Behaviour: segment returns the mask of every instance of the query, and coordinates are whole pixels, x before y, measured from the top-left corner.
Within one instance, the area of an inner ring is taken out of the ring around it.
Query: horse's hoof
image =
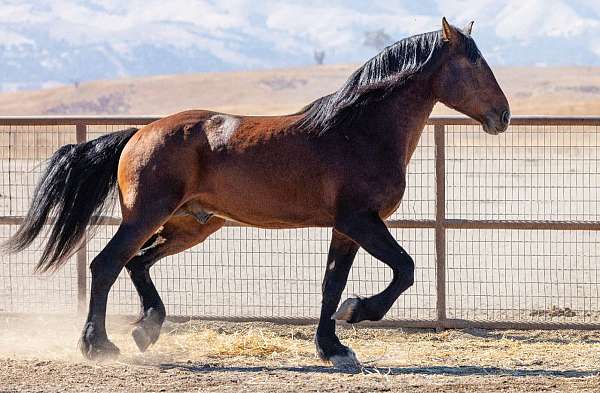
[[[344,321],[351,323],[356,322],[356,315],[360,305],[360,299],[356,298],[350,298],[345,300],[336,312],[332,315],[331,319],[335,320]]]
[[[357,358],[355,353],[348,347],[340,343],[337,337],[317,337],[315,339],[317,354],[322,360],[331,362],[336,369],[352,372],[360,370],[361,365]]]
[[[134,340],[140,352],[145,352],[151,345],[155,343],[158,338],[158,334],[153,334],[152,330],[147,329],[141,325],[134,327],[131,333]]]
[[[141,352],[145,352],[149,347],[157,341],[160,335],[163,320],[165,319],[159,316],[161,315],[151,310],[146,317],[142,318],[133,329],[131,333],[136,344]]]
[[[98,361],[111,360],[116,358],[120,355],[120,351],[118,347],[108,340],[98,341],[91,342],[85,335],[80,339],[78,346],[81,352],[86,359],[91,360]]]
[[[351,349],[347,348],[346,353],[332,356],[329,359],[335,369],[336,369],[348,372],[357,372],[361,369],[361,365],[355,354]]]

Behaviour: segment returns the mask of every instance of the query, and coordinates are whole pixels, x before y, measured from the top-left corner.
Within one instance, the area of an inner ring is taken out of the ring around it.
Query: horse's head
[[[443,18],[442,38],[448,49],[447,61],[442,64],[434,84],[434,91],[439,101],[452,108],[463,113],[481,123],[485,131],[490,134],[496,135],[505,131],[509,124],[511,115],[508,102],[493,73],[471,37],[473,22],[470,23],[462,30],[451,25]]]

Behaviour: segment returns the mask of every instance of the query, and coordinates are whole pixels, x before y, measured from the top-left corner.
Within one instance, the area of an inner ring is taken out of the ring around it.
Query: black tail
[[[56,270],[65,263],[82,244],[88,226],[97,224],[104,209],[109,195],[116,185],[117,179],[117,169],[120,155],[127,142],[138,129],[132,128],[105,135],[91,141],[75,145],[66,145],[57,150],[49,160],[47,168],[35,190],[32,202],[26,217],[17,231],[2,247],[9,252],[19,252],[28,247],[38,236],[49,218],[52,220],[52,228],[41,257],[36,267],[36,271]]]

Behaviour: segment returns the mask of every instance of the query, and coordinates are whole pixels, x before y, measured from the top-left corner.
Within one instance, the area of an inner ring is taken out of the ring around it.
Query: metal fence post
[[[437,123],[434,127],[435,155],[436,202],[435,209],[436,216],[435,221],[435,238],[436,260],[436,302],[437,324],[439,329],[444,328],[447,317],[446,312],[446,242],[445,181],[445,126]]]
[[[87,295],[87,248],[85,238],[84,242],[76,254],[77,291],[78,313],[84,313],[86,309]],[[81,143],[85,142],[87,138],[87,128],[86,124],[76,124],[76,142]]]

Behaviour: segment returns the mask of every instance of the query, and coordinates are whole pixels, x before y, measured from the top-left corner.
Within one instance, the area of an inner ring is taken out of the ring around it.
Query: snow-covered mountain
[[[325,63],[362,62],[377,52],[365,43],[366,34],[382,30],[384,38],[397,39],[420,32],[438,29],[442,14],[458,26],[475,19],[474,35],[482,51],[491,63],[505,65],[600,65],[600,1],[596,0],[423,0],[419,1],[365,0],[294,1],[290,0],[198,0],[194,1],[130,0],[78,0],[0,0],[0,90],[34,88],[99,79],[110,79],[126,76],[283,67],[314,64],[314,51],[325,51]]]

